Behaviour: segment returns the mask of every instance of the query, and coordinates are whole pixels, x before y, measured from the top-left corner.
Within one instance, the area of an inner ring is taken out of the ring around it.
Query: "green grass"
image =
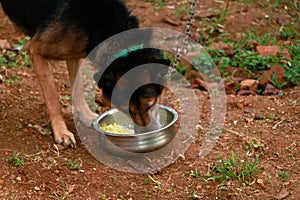
[[[278,173],[278,177],[283,180],[285,180],[289,178],[289,171],[283,170],[279,170]]]
[[[285,72],[284,77],[288,80],[293,84],[299,84],[300,82],[300,40],[295,40],[292,45],[289,46],[288,49],[292,59],[284,63],[283,67],[285,68]]]
[[[74,162],[76,161],[69,160],[68,163],[69,169],[74,170],[80,170],[80,163],[78,162]]]
[[[275,55],[265,56],[265,57],[260,55],[254,50],[248,50],[245,48],[240,48],[240,46],[230,43],[234,48],[229,54],[224,50],[216,50],[209,47],[205,48],[215,64],[220,63],[220,73],[225,77],[231,75],[225,73],[225,67],[230,66],[237,67],[246,70],[249,74],[249,76],[256,74],[269,69],[273,65],[277,65],[282,66],[285,70],[284,76],[287,80],[287,82],[281,83],[278,82],[276,74],[276,71],[274,72],[271,80],[270,80],[272,84],[280,89],[287,85],[288,83],[295,84],[299,84],[300,74],[300,40],[295,40],[293,44],[287,47],[289,52],[291,56],[291,60],[287,60],[280,52],[276,57]],[[205,74],[209,74],[210,70],[214,67],[213,66],[212,62],[210,62],[209,58],[204,58],[200,54],[199,58],[194,59],[193,63],[196,69]],[[239,44],[243,46],[245,44]]]
[[[191,176],[192,177],[196,178],[200,178],[201,177],[200,174],[196,168],[195,173],[192,169],[190,172],[185,172],[185,174],[187,174]]]
[[[13,153],[10,157],[5,160],[7,163],[12,163],[15,167],[19,167],[24,165],[25,163],[24,158],[23,160],[22,156],[18,155],[15,153]]]
[[[5,66],[8,68],[14,68],[12,67],[19,68],[25,68],[30,67],[30,57],[25,53],[27,52],[21,51],[17,52],[8,50],[2,50],[1,54],[0,55],[0,66]]]
[[[248,160],[242,161],[236,154],[232,153],[231,157],[229,157],[225,159],[220,159],[220,161],[219,162],[215,162],[209,172],[203,176],[202,177],[203,179],[208,180],[213,180],[219,182],[221,186],[225,184],[227,182],[231,180],[237,180],[242,184],[250,185],[254,182],[255,182],[257,175],[261,172],[259,168],[260,168],[259,160],[257,156],[253,161]]]
[[[201,198],[197,193],[196,191],[193,191],[191,195],[192,199],[200,199]]]
[[[11,67],[20,68],[25,68],[30,67],[30,58],[28,54],[24,51],[24,46],[26,42],[30,40],[29,36],[24,38],[18,41],[18,44],[15,45],[15,48],[19,50],[16,51],[4,49],[3,49],[0,54],[0,66],[4,66],[8,68],[13,68]]]

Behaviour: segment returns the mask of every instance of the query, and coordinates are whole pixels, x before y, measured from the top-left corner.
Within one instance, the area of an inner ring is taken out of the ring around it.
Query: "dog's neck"
[[[128,56],[130,52],[134,52],[138,50],[142,50],[144,47],[144,45],[142,44],[138,45],[134,45],[126,49],[123,49],[112,56],[111,57],[111,61],[112,61],[119,58]]]

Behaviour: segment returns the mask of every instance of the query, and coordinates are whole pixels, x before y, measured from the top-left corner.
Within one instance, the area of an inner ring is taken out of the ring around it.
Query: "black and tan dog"
[[[55,141],[66,146],[75,146],[76,142],[73,134],[68,130],[64,121],[56,89],[51,67],[47,61],[50,60],[66,60],[72,89],[79,66],[79,60],[87,55],[93,48],[106,39],[120,32],[139,27],[139,23],[137,18],[131,14],[121,0],[0,0],[3,10],[18,29],[32,38],[26,45],[26,49],[30,56],[42,90],[48,111],[54,135]],[[159,83],[163,83],[163,79],[162,74],[156,74],[153,66],[137,72],[134,79],[119,79],[122,75],[140,64],[153,63],[169,64],[169,61],[164,59],[160,51],[153,49],[141,49],[133,52],[130,52],[128,56],[117,58],[105,72],[102,77],[94,77],[98,81],[98,86],[102,88],[105,99],[111,101],[114,86],[119,85],[116,89],[119,93],[120,97],[126,97],[126,92],[128,88],[135,84],[143,84],[133,94],[130,98],[120,98],[112,103],[118,108],[129,114],[139,127],[148,127],[148,129],[154,129],[159,127],[157,120],[157,104],[164,88]],[[83,94],[79,92],[79,107],[87,125],[97,116],[95,113],[91,112],[84,100]],[[116,84],[118,80],[123,80],[124,84]],[[127,103],[125,101],[129,102],[129,106],[125,107]]]

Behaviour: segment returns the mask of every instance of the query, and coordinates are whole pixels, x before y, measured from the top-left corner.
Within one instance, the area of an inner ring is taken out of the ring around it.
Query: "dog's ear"
[[[112,90],[114,86],[116,81],[115,78],[115,74],[113,72],[109,71],[107,72],[105,72],[102,74],[99,72],[95,74],[94,75],[94,79],[96,82],[99,88],[106,89],[110,90],[110,89]]]
[[[131,25],[133,26],[131,27],[138,27],[139,25],[139,21],[137,17],[132,15],[130,17],[129,15],[129,20]]]

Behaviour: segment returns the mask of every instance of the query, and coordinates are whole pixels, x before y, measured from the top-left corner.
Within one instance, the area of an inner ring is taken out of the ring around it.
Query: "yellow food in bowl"
[[[111,124],[103,123],[101,126],[102,130],[109,133],[118,134],[134,134],[134,130],[127,128],[126,128],[123,126],[116,124],[117,123]]]

